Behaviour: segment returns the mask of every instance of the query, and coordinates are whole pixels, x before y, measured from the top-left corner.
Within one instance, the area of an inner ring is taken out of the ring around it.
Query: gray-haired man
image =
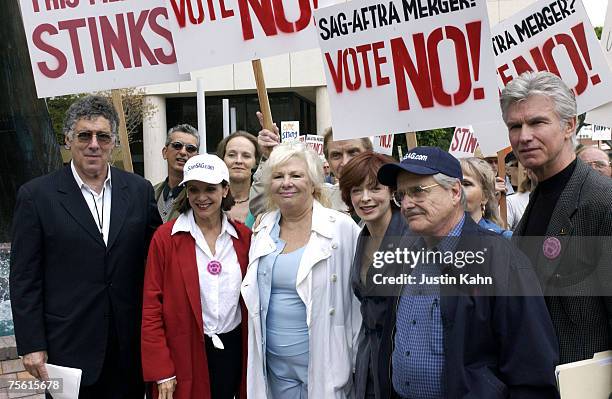
[[[196,129],[188,124],[180,124],[169,129],[166,140],[166,144],[162,149],[162,156],[167,161],[168,173],[168,177],[163,181],[155,185],[154,190],[159,212],[164,222],[174,219],[179,215],[178,211],[174,209],[174,202],[183,189],[179,184],[183,178],[183,169],[185,164],[190,157],[198,154],[199,146],[199,135]]]

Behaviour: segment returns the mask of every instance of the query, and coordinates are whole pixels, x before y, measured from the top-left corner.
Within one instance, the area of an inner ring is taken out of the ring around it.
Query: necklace
[[[249,197],[245,198],[247,199],[241,200],[234,199],[234,202],[237,204],[239,204],[247,202],[249,199]]]
[[[97,218],[98,225],[102,238],[104,239],[103,227],[104,225],[104,206],[105,186],[102,191],[102,193],[101,216],[98,210],[98,209],[96,200],[93,194],[93,193],[90,192],[91,195],[93,200]]]

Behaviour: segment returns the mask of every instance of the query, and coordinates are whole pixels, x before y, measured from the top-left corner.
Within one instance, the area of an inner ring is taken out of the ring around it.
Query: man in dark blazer
[[[559,341],[561,364],[592,358],[594,353],[612,349],[612,246],[609,241],[612,234],[612,181],[593,170],[575,156],[573,143],[576,127],[576,102],[573,92],[556,76],[548,72],[526,73],[509,83],[502,93],[501,102],[503,118],[509,130],[509,138],[514,152],[522,164],[533,171],[539,183],[532,195],[522,218],[514,233],[514,240],[529,257],[536,269]]]
[[[142,178],[109,166],[109,160],[117,136],[118,117],[112,105],[103,97],[89,96],[77,100],[67,111],[64,127],[65,141],[72,154],[71,164],[58,171],[32,180],[19,189],[14,217],[10,278],[10,292],[17,347],[27,371],[39,379],[47,376],[46,363],[83,369],[80,398],[143,398],[144,390],[140,360],[140,335],[143,277],[148,245],[154,231],[161,223],[151,184]]]

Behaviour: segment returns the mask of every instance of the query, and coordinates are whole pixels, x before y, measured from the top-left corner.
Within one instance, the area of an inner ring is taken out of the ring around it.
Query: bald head
[[[610,165],[610,161],[608,155],[602,150],[598,148],[594,147],[589,147],[582,150],[578,155],[579,158],[601,174],[612,178],[612,169]]]

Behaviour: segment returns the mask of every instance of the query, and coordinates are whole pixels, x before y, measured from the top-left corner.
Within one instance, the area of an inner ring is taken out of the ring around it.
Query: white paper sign
[[[375,0],[354,0],[347,3],[315,10],[315,15],[327,82],[335,139],[344,139],[445,127],[471,123],[476,120],[493,120],[500,115],[486,4],[485,0],[446,2],[435,2],[424,0],[393,0],[382,3]]]
[[[130,0],[118,2],[108,2],[85,0],[59,1],[35,0],[20,0],[21,9],[38,97],[46,97],[185,80],[189,80],[189,75],[179,76],[164,0]]]
[[[471,126],[466,126],[462,127],[456,127],[454,131],[450,146],[448,152],[456,158],[466,158],[474,156],[474,152],[478,146],[478,141]]]
[[[385,135],[375,136],[371,138],[372,143],[374,152],[390,156],[392,156],[394,139],[394,134],[387,134]]]
[[[612,67],[612,7],[609,1],[604,26],[602,32],[600,43],[608,64],[611,69]],[[612,127],[612,103],[608,103],[588,112],[585,121],[590,123]]]
[[[57,392],[52,392],[52,397],[55,399],[78,399],[82,374],[82,370],[80,369],[73,368],[55,365],[47,363],[45,366],[50,379],[61,381],[61,389]]]
[[[292,141],[298,141],[299,137],[299,121],[281,121],[281,142]]]
[[[323,140],[324,140],[322,136],[314,135],[306,135],[305,138],[305,144],[307,148],[311,148],[312,149],[319,155],[323,155]]]
[[[560,76],[567,85],[575,91],[579,113],[583,113],[612,100],[612,74],[605,60],[592,26],[583,5],[580,0],[542,0],[533,4],[492,28],[492,41],[495,54],[499,86],[500,90],[515,77],[526,71],[533,70],[547,70]]]
[[[508,129],[501,117],[497,120],[492,122],[480,123],[473,123],[471,127],[477,140],[482,153],[486,155],[491,154],[495,154],[499,151],[510,146],[508,134]]]
[[[316,0],[166,0],[167,7],[181,72],[190,72],[195,70],[240,62],[291,52],[309,49],[317,47],[316,31],[312,19],[312,10],[323,3]]]
[[[612,138],[612,130],[608,127],[595,125],[591,125],[593,130],[592,136],[592,140],[611,140]]]

